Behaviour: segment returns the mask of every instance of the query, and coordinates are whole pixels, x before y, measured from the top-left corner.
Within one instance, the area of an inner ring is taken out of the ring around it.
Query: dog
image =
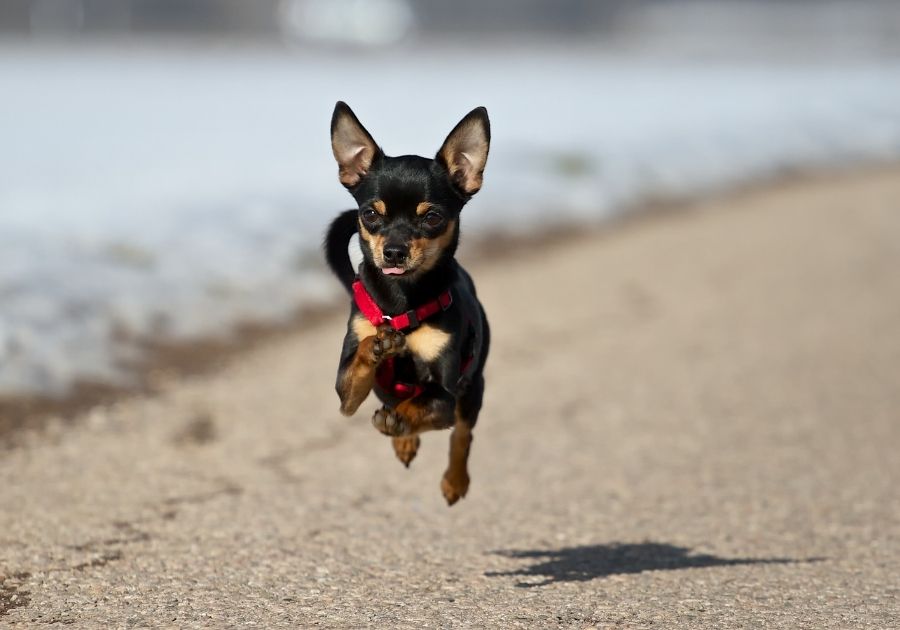
[[[474,108],[451,131],[433,160],[415,155],[387,157],[345,102],[336,103],[331,122],[331,143],[341,182],[351,194],[359,207],[342,212],[330,225],[323,245],[328,265],[353,298],[336,379],[341,413],[352,416],[373,389],[382,404],[371,420],[376,429],[391,438],[396,456],[408,467],[420,448],[420,432],[451,428],[449,463],[440,484],[443,495],[450,506],[466,495],[470,482],[467,465],[473,430],[481,408],[484,391],[483,372],[488,353],[490,333],[484,309],[478,299],[472,279],[456,260],[461,209],[481,187],[490,144],[490,123],[485,107]],[[347,252],[350,238],[358,232],[363,259],[356,273]]]

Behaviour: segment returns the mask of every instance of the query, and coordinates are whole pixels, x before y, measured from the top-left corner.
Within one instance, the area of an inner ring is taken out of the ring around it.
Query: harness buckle
[[[412,329],[419,328],[420,322],[416,313],[415,310],[410,310],[406,313],[409,323],[409,328]]]

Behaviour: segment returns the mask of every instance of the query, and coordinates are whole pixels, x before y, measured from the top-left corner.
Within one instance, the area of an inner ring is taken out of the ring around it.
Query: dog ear
[[[355,187],[369,171],[375,158],[381,151],[372,137],[359,121],[353,112],[346,103],[338,100],[334,110],[331,123],[331,138],[333,154],[339,166],[339,179],[345,187],[350,188]]]
[[[465,195],[473,195],[481,188],[484,170],[489,152],[490,136],[490,124],[486,108],[478,107],[465,116],[448,135],[435,158],[447,168],[452,183]]]

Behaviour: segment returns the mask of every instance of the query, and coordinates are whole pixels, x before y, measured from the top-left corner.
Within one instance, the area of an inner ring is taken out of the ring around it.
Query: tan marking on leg
[[[467,494],[470,481],[467,468],[467,463],[471,444],[473,440],[471,426],[457,414],[455,425],[450,437],[450,445],[448,466],[441,481],[441,490],[449,505],[452,505]]]
[[[385,358],[406,353],[405,337],[387,324],[374,329],[375,334],[359,339],[357,349],[350,363],[341,374],[338,391],[341,402],[341,412],[347,415],[352,415],[369,394],[375,382],[375,368]],[[361,332],[365,332],[365,328],[357,316],[352,323],[355,335],[357,325]]]
[[[347,415],[352,415],[367,396],[374,383],[374,354],[372,349],[376,328],[361,315],[356,315],[351,322],[351,328],[359,344],[352,362],[343,373],[340,388],[341,412]]]
[[[342,374],[339,389],[339,395],[341,402],[340,412],[348,416],[354,414],[370,392],[374,384],[375,378],[375,361],[373,353],[374,336],[369,336],[359,341],[358,348],[351,362]]]
[[[412,435],[431,430],[440,430],[450,427],[448,420],[453,420],[436,413],[433,409],[420,402],[420,397],[409,399],[401,401],[396,407],[394,411],[405,424],[408,428],[405,435]]]
[[[396,437],[392,438],[392,444],[397,457],[407,468],[416,456],[421,442],[420,438],[416,435],[407,437]]]
[[[425,430],[431,429],[431,423],[426,420],[428,409],[414,398],[402,401],[395,407],[394,411],[407,425],[409,434],[416,434]]]
[[[437,358],[446,347],[450,339],[450,334],[431,325],[427,324],[422,324],[419,328],[407,334],[406,338],[407,348],[415,355],[427,362],[432,361]]]

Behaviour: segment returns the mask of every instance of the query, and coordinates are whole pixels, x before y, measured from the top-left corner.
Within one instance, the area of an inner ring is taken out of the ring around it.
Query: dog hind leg
[[[421,441],[417,434],[412,436],[398,437],[392,437],[392,443],[395,454],[400,461],[408,468],[413,459],[416,457]]]
[[[457,405],[455,425],[450,437],[450,444],[448,466],[441,481],[441,491],[449,506],[453,505],[461,498],[466,496],[470,482],[467,465],[471,444],[473,440],[472,430],[477,420],[481,406],[484,387],[483,377],[479,376],[470,386]]]

